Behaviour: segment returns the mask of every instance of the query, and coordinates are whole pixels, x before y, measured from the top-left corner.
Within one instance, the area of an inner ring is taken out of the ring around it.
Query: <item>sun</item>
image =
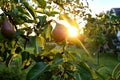
[[[68,30],[68,37],[78,37],[78,29],[74,27],[69,27]]]
[[[78,37],[79,33],[78,34],[78,29],[74,26],[70,25],[67,21],[63,20],[62,20],[58,23],[60,23],[64,25],[68,30],[67,33],[68,31],[68,37],[70,38],[74,38]],[[63,24],[63,23],[64,23],[65,24]]]

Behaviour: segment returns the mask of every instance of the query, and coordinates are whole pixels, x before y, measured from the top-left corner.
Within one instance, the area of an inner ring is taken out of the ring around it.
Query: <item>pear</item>
[[[56,42],[60,42],[66,39],[67,35],[67,28],[63,25],[59,23],[56,23],[56,25],[52,32],[52,36],[53,38]]]
[[[9,21],[7,18],[8,17],[5,17],[2,25],[1,28],[2,35],[8,39],[13,39],[15,35],[15,31],[13,26]]]

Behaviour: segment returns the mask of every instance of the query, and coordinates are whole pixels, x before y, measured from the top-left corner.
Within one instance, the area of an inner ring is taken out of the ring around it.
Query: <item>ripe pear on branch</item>
[[[13,39],[15,36],[15,31],[14,27],[10,22],[9,20],[5,15],[4,18],[3,22],[1,26],[1,29],[2,35],[8,39]]]
[[[60,42],[66,39],[68,34],[67,29],[64,25],[61,24],[56,22],[56,25],[52,32],[52,36],[53,38],[56,42]]]

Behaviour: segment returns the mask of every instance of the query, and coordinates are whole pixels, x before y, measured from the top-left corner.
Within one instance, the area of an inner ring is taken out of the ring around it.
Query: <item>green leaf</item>
[[[46,43],[45,48],[46,51],[49,51],[55,48],[56,46],[56,44],[52,43],[48,43],[50,42]]]
[[[96,73],[98,77],[97,79],[100,80],[105,80],[105,77],[100,73],[96,71]]]
[[[63,61],[62,55],[58,53],[58,55],[57,53],[54,57],[53,63],[50,67],[52,68],[50,69],[53,69],[59,65],[63,63],[64,59]]]
[[[93,69],[92,69],[84,62],[80,62],[77,66],[77,68],[79,72],[82,79],[83,80],[90,80],[98,78],[97,77]]]
[[[30,42],[34,48],[36,46],[35,41],[36,43],[36,36],[32,36],[31,38],[30,36]]]
[[[40,35],[38,36],[36,36],[36,48],[40,47],[43,51],[45,44],[45,39]],[[39,51],[38,48],[37,51]]]
[[[45,42],[46,42],[44,38],[40,35],[39,36],[35,36],[30,38],[30,41],[35,49],[35,53],[37,54],[41,53],[42,50],[45,49]]]
[[[17,29],[16,32],[16,37],[18,38],[22,37],[20,36],[24,34],[24,30],[20,29]]]
[[[51,80],[52,72],[47,71],[45,72],[44,73],[40,75],[38,80]]]
[[[59,12],[53,11],[48,11],[44,13],[47,14],[49,16],[56,16],[54,15],[59,14]]]
[[[23,2],[23,0],[13,0],[14,2],[14,3],[18,4],[19,2]]]
[[[63,52],[63,47],[62,47],[58,45],[56,45],[56,47],[51,50],[51,53],[55,54],[58,53],[56,54],[61,53]]]
[[[76,0],[76,3],[79,4],[80,2],[80,0]]]
[[[4,40],[4,36],[2,34],[0,29],[0,41]]]
[[[3,4],[4,0],[0,0],[0,8]]]
[[[24,20],[22,20],[19,16],[16,18],[14,17],[15,24],[17,25],[21,25],[21,24],[25,23]]]
[[[36,15],[35,10],[31,7],[33,6],[31,6],[26,2],[24,2],[24,5],[29,12],[30,12],[33,17],[36,23],[37,22],[37,18],[36,20],[37,14]]]
[[[46,6],[46,1],[44,0],[37,0],[38,4],[39,2],[39,7],[43,8],[44,10]]]
[[[29,18],[30,16],[30,15],[25,8],[24,8],[20,6],[18,6],[17,9],[18,9],[18,13],[21,14],[26,14]]]
[[[6,60],[6,66],[9,66],[10,63],[14,55],[15,54],[10,54]]]
[[[40,26],[42,26],[43,28],[43,26],[46,22],[46,16],[39,16],[39,20]]]
[[[110,77],[111,77],[111,73],[109,69],[106,67],[102,67],[98,69],[97,72],[99,75],[100,76],[102,77],[100,78],[106,79]]]
[[[16,16],[18,15],[18,9],[16,9],[18,8],[14,9],[14,11],[13,11]]]
[[[41,55],[44,56],[48,56],[50,54],[51,55],[52,54],[51,51],[53,49],[57,46],[56,45],[51,43],[46,43],[45,48]]]
[[[6,60],[7,56],[8,50],[6,50],[3,43],[0,43],[0,57],[2,57],[2,61],[4,62]]]
[[[53,26],[49,25],[45,28],[45,38],[51,40],[51,35],[52,27]]]
[[[40,75],[46,71],[47,71],[47,70],[49,67],[49,65],[44,64],[46,63],[40,62],[38,63],[36,63],[31,69],[28,73],[27,76],[26,80],[36,80]]]
[[[82,80],[80,74],[78,73],[74,73],[74,76],[75,80]]]
[[[32,61],[30,59],[28,60],[27,60],[22,64],[23,66],[21,70],[23,70],[29,68],[31,65]]]
[[[30,18],[26,15],[22,15],[24,14],[20,15],[19,14],[20,19],[24,20],[24,24],[25,22],[29,23],[33,23],[35,21],[31,19],[28,19]]]
[[[14,0],[14,4],[15,2],[17,5],[18,1],[19,0]]]
[[[17,52],[17,54],[21,52],[22,50],[22,48],[21,47],[17,47],[15,51],[16,54]]]
[[[30,55],[30,53],[26,51],[25,51],[21,53],[22,59],[22,63],[27,60],[29,59]]]
[[[58,66],[58,65],[63,63],[63,59],[61,58],[62,59],[58,58],[54,60],[54,62],[51,67],[55,67]]]

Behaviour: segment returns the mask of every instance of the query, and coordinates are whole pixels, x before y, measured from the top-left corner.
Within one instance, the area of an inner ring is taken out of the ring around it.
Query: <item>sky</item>
[[[89,7],[93,10],[91,11],[95,14],[102,12],[106,12],[106,11],[111,9],[112,8],[120,8],[120,0],[87,0],[89,3]]]
[[[120,7],[120,0],[86,0],[89,2],[89,6],[92,10],[92,11],[94,14],[99,13],[104,11],[105,12],[107,11],[105,10],[110,10],[112,8]],[[85,0],[83,0],[83,1],[84,1]],[[1,12],[1,11],[0,10],[0,12]]]

